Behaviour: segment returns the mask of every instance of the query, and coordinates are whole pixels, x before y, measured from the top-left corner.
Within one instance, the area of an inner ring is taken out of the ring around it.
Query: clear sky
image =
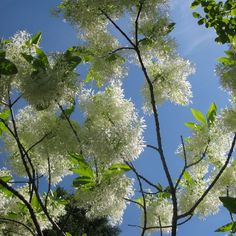
[[[180,55],[190,60],[196,66],[196,73],[190,79],[193,89],[193,103],[187,107],[182,107],[167,103],[163,104],[159,109],[161,126],[164,144],[164,147],[172,175],[177,176],[183,163],[174,154],[177,147],[180,142],[180,135],[186,136],[190,135],[188,129],[184,127],[184,122],[193,120],[190,110],[191,107],[197,108],[205,113],[211,102],[215,102],[220,109],[227,104],[228,95],[219,88],[218,80],[214,73],[216,58],[223,55],[224,47],[215,43],[214,40],[215,35],[213,31],[197,25],[196,21],[192,16],[189,7],[191,0],[172,0],[170,5],[171,7],[171,17],[176,23],[176,27],[172,34],[176,38],[178,46],[178,51]],[[61,19],[53,17],[50,13],[50,9],[60,2],[56,0],[0,0],[0,37],[7,38],[13,35],[16,31],[25,30],[33,34],[39,31],[43,34],[42,48],[46,51],[60,51],[77,44],[76,32],[68,23],[64,23]],[[218,216],[209,217],[204,221],[195,218],[190,222],[179,228],[178,236],[213,236],[218,234],[213,231],[225,223],[227,223],[229,219],[227,214],[224,212]],[[146,177],[156,182],[161,182],[164,186],[163,174],[157,154],[150,150],[145,150],[138,161],[134,162],[138,170]],[[128,78],[124,80],[124,87],[126,91],[126,97],[132,99],[138,108],[141,108],[140,88],[143,80],[142,74],[137,67],[131,66]],[[127,224],[139,224],[139,214],[137,208],[130,205],[125,214],[123,223],[121,227],[123,231],[122,236],[134,236],[139,235],[137,229],[132,228],[127,226]],[[153,121],[152,117],[147,117],[147,129],[145,133],[145,138],[149,144],[155,144],[153,129]]]

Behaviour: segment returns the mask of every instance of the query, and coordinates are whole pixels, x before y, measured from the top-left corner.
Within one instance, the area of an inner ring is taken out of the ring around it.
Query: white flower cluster
[[[99,92],[95,94],[88,90],[84,90],[82,94],[79,97],[79,105],[86,115],[86,119],[84,125],[81,129],[81,139],[83,143],[83,149],[87,156],[93,156],[101,164],[108,166],[112,164],[127,161],[131,161],[137,158],[143,150],[144,144],[142,135],[145,127],[143,120],[138,117],[132,102],[124,98],[123,91],[120,83],[116,82],[107,87],[104,92]]]
[[[190,184],[186,184],[186,188],[181,191],[178,195],[179,203],[179,209],[180,213],[184,213],[188,211],[193,207],[196,202],[202,195],[204,193],[208,186],[210,181],[209,180],[201,179],[199,178],[192,183]],[[216,190],[211,190],[204,199],[198,206],[193,213],[197,215],[201,218],[204,218],[209,215],[218,213],[219,208],[222,204],[219,199],[220,193],[215,191]]]
[[[147,219],[147,223],[146,227],[151,227],[170,226],[172,223],[173,206],[170,200],[166,198],[161,198],[157,196],[152,196],[150,195],[146,197],[146,207]],[[167,227],[169,228],[162,228],[163,232],[167,233],[171,232],[171,228]],[[160,229],[150,229],[146,232],[149,233],[149,234]],[[144,220],[144,215],[142,215],[142,225]]]
[[[11,39],[10,37],[9,43],[5,44],[2,49],[6,52],[6,59],[10,60],[12,62],[16,65],[18,72],[16,75],[10,76],[6,76],[2,75],[4,79],[1,79],[0,88],[0,99],[6,96],[8,89],[17,85],[21,79],[21,78],[28,77],[32,69],[31,68],[30,64],[23,58],[22,53],[30,54],[34,52],[33,51],[30,47],[26,47],[26,43],[30,38],[30,34],[25,31],[18,31]]]
[[[0,191],[0,195],[7,199],[7,203],[1,208],[0,207],[1,213],[1,217],[8,219],[14,219],[26,225],[34,231],[35,228],[30,214],[27,208],[15,195],[8,196]],[[47,208],[48,212],[54,221],[59,220],[59,217],[65,214],[65,206],[58,201],[53,198],[49,197],[47,203]],[[34,210],[37,219],[42,230],[51,228],[52,226],[45,214],[43,212],[35,195],[33,195],[33,199],[31,205]],[[18,224],[17,223],[17,228],[14,223],[7,223],[3,224],[0,224],[0,230],[4,231],[8,231],[12,232],[14,236],[21,235],[28,235],[29,231],[24,227]],[[27,200],[29,199],[29,189],[27,185],[22,186],[15,189]],[[41,199],[44,205],[44,200],[42,197]]]
[[[184,105],[188,105],[192,96],[191,87],[190,83],[186,80],[188,76],[194,73],[194,69],[189,62],[177,56],[175,57],[170,57],[168,56],[156,62],[151,62],[147,64],[147,70],[153,85],[154,92],[156,104],[160,104],[167,100],[177,104]],[[152,109],[150,99],[150,90],[147,82],[143,88],[143,93],[145,98],[144,111],[148,113],[152,113]]]
[[[222,113],[222,118],[225,126],[227,130],[231,131],[232,132],[236,132],[236,111],[235,107],[229,107],[231,108],[224,109]]]
[[[225,123],[225,111],[222,111],[220,115],[217,116],[215,122],[210,125],[210,128],[207,124],[197,128],[193,131],[193,135],[187,139],[185,145],[187,164],[198,163],[187,169],[189,177],[185,177],[180,183],[181,187],[178,192],[179,205],[181,213],[186,212],[191,209],[196,202],[206,190],[226,161],[228,153],[232,144],[233,133],[231,128],[227,127],[227,123]],[[194,213],[201,217],[205,217],[210,214],[214,214],[218,212],[219,208],[222,204],[219,199],[219,196],[225,195],[228,187],[230,193],[234,196],[235,194],[235,177],[236,179],[235,161],[231,161],[227,168],[214,187],[207,195],[197,208]],[[183,147],[179,147],[177,153],[183,157]],[[205,157],[202,156],[205,151]]]
[[[66,120],[55,116],[54,112],[46,111],[37,112],[30,105],[21,110],[16,117],[17,129],[20,140],[25,148],[28,152],[30,158],[35,168],[39,174],[49,176],[48,159],[50,162],[50,172],[52,180],[52,183],[58,183],[63,177],[71,173],[69,170],[71,164],[68,157],[68,151],[76,152],[80,152],[80,146],[75,137],[67,121]],[[5,136],[6,148],[8,152],[12,155],[9,161],[15,172],[16,173],[22,176],[26,175],[20,155],[17,147],[16,142],[11,134],[7,133]],[[75,129],[78,131],[78,125],[73,124]]]
[[[228,53],[231,56],[232,62],[226,64],[222,63],[217,66],[216,71],[220,78],[220,81],[223,88],[230,92],[233,101],[236,102],[236,83],[235,79],[236,69],[236,46],[232,44],[231,43]]]
[[[19,88],[23,95],[28,101],[31,104],[39,110],[47,108],[51,105],[55,105],[57,101],[61,104],[67,104],[74,99],[76,95],[79,90],[79,87],[76,81],[76,74],[70,70],[68,64],[64,60],[62,54],[52,54],[49,59],[49,66],[44,70],[39,70],[33,77],[32,75],[27,77],[21,78]]]
[[[99,184],[89,191],[78,191],[76,196],[78,200],[79,206],[87,210],[86,215],[91,218],[98,218],[107,216],[110,218],[110,222],[115,225],[122,222],[123,213],[127,205],[125,198],[130,198],[134,195],[133,184],[133,180],[123,175],[123,176],[118,175],[112,178],[103,178]]]
[[[5,76],[0,85],[0,97],[4,97],[8,89],[15,88],[19,91],[28,102],[39,110],[47,108],[56,102],[60,102],[62,104],[68,104],[73,99],[74,99],[79,89],[76,79],[76,74],[70,68],[62,53],[55,53],[48,56],[41,52],[40,56],[37,53],[37,47],[39,51],[39,45],[31,45],[30,43],[31,35],[25,31],[17,32],[4,47],[6,54],[6,58],[16,65],[18,72],[16,75],[10,76]],[[36,69],[33,65],[38,64],[39,67],[42,62],[30,62],[26,60],[26,57],[31,58],[30,60],[37,60],[41,57],[44,57],[45,68],[41,68]]]

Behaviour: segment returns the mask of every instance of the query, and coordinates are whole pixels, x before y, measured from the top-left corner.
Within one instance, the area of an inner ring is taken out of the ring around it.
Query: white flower
[[[179,57],[167,57],[155,62],[151,62],[147,67],[147,71],[150,77],[153,87],[156,104],[157,105],[169,100],[174,103],[181,105],[188,105],[192,96],[191,87],[190,83],[186,80],[188,76],[192,74],[194,70],[190,63]],[[143,88],[143,92],[145,99],[144,107],[144,111],[148,113],[152,113],[152,108],[150,100],[150,91],[149,87],[146,82]]]
[[[133,180],[123,175],[124,176],[115,176],[111,178],[103,178],[100,183],[91,190],[87,191],[78,190],[77,195],[78,202],[79,206],[83,208],[88,209],[87,216],[91,218],[98,218],[108,216],[112,224],[121,224],[124,211],[127,205],[127,203],[124,198],[130,198],[134,195],[133,184]]]
[[[179,205],[179,209],[180,213],[184,213],[188,211],[193,207],[196,202],[202,195],[204,193],[208,186],[210,181],[208,180],[199,179],[194,181],[192,184],[187,184],[185,189],[183,189],[178,193]],[[219,199],[219,192],[217,193],[218,192],[211,190],[207,195],[194,211],[195,214],[202,218],[204,218],[209,215],[218,213],[219,208],[222,204]]]
[[[147,219],[147,223],[146,227],[165,226],[170,226],[172,222],[173,208],[172,203],[169,199],[165,198],[160,198],[156,196],[150,196],[150,195],[146,197],[146,207]],[[167,233],[171,232],[171,228],[163,228],[162,231],[166,233]],[[154,231],[158,231],[161,229],[150,229],[146,232],[149,233],[153,233]],[[143,225],[144,216],[142,213],[142,223]]]
[[[108,165],[115,163],[123,162],[124,160],[129,161],[133,160],[139,156],[143,149],[144,145],[142,133],[144,128],[144,121],[138,117],[132,102],[124,98],[123,91],[120,83],[112,83],[105,91],[94,94],[90,91],[86,90],[79,96],[79,105],[86,115],[86,119],[84,125],[81,129],[81,137],[84,147],[83,149],[88,156],[92,156],[99,162]]]
[[[76,74],[70,70],[69,65],[65,61],[62,54],[54,54],[50,56],[49,64],[45,70],[39,70],[33,74],[29,76],[23,77],[20,82],[19,88],[23,94],[24,98],[28,99],[28,102],[39,110],[47,108],[52,105],[57,106],[57,101],[61,104],[69,104],[75,97],[79,89],[76,79]]]
[[[18,112],[20,113],[16,117],[17,128],[19,137],[20,140],[26,150],[31,149],[28,153],[31,160],[38,174],[49,176],[48,161],[50,159],[50,167],[52,183],[58,183],[65,175],[72,174],[69,170],[71,164],[68,156],[68,152],[80,152],[80,146],[75,137],[71,128],[66,120],[58,117],[51,111],[46,111],[36,112],[32,107],[28,106]],[[15,140],[8,132],[4,138],[6,143],[6,148],[12,155],[9,161],[14,170],[17,174],[25,176],[25,170]],[[78,125],[73,122],[74,127],[78,132]],[[31,148],[34,144],[35,146]]]

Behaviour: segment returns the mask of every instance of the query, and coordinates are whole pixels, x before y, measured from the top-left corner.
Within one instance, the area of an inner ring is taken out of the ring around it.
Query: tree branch
[[[235,145],[236,141],[236,134],[235,132],[234,136],[227,158],[224,165],[222,167],[218,173],[215,178],[208,187],[202,195],[196,202],[190,210],[185,213],[182,214],[178,216],[178,219],[180,219],[192,214],[194,211],[203,200],[209,192],[214,186],[218,180],[219,179],[226,168],[229,162],[231,157],[234,150]]]

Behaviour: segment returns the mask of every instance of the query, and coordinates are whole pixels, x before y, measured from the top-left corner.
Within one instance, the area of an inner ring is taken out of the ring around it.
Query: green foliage
[[[193,130],[198,130],[202,128],[203,126],[208,125],[209,128],[213,123],[214,125],[216,115],[217,113],[217,108],[215,103],[213,101],[210,106],[205,117],[199,110],[195,109],[191,109],[192,114],[197,121],[201,123],[200,124],[198,123],[189,122],[185,122],[185,126]]]
[[[203,124],[206,124],[206,120],[204,116],[200,111],[195,109],[191,109],[191,111],[193,115],[196,120]]]
[[[227,224],[223,226],[222,226],[216,230],[214,231],[217,232],[227,232],[236,233],[236,222],[232,222]]]
[[[195,12],[193,12],[193,17],[198,19],[198,24],[200,25],[204,24],[206,28],[211,27],[215,29],[217,36],[215,40],[216,42],[223,43],[228,43],[232,42],[236,40],[236,1],[234,0],[219,1],[213,0],[194,0],[191,6],[192,10],[199,6],[201,6],[203,10],[204,14],[205,15],[200,15],[199,13]]]
[[[5,58],[5,51],[2,51],[1,49],[0,54],[0,78],[2,74],[3,75],[9,75],[7,76],[17,74],[18,72],[17,68],[15,64],[9,60]]]
[[[227,196],[228,197],[220,197],[220,201],[223,203],[224,207],[226,207],[229,211],[230,212],[236,214],[236,198],[231,197]]]

